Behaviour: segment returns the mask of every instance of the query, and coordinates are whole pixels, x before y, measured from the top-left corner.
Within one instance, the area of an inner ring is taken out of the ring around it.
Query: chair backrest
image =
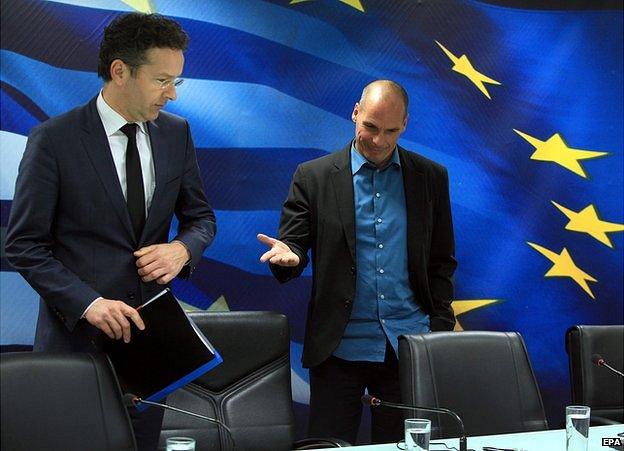
[[[440,332],[403,336],[399,340],[399,366],[403,403],[411,405],[430,406],[447,408],[457,413],[463,420],[467,435],[483,435],[548,429],[541,397],[522,338],[517,332],[491,332],[467,331],[462,332]],[[432,435],[436,437],[459,436],[459,426],[447,415],[428,414],[418,411],[418,417],[432,418]]]
[[[292,446],[295,431],[291,389],[290,360],[290,338],[287,318],[282,314],[271,312],[241,312],[203,313],[189,315],[223,357],[223,363],[188,385],[168,396],[167,403],[173,406],[185,409],[220,420],[231,429],[237,450],[290,450]],[[194,437],[196,441],[196,450],[228,450],[233,449],[226,432],[211,423],[167,410],[164,419],[160,446],[164,448],[165,438],[178,435]]]
[[[1,449],[15,451],[57,450],[70,451],[110,451],[135,450],[136,446],[128,414],[123,404],[118,382],[108,359],[103,355],[94,355],[79,353],[57,354],[21,352],[0,354]]]
[[[579,325],[569,328],[566,334],[566,349],[569,359],[570,377],[573,403],[591,406],[591,416],[602,417],[624,423],[624,380],[606,368],[602,368],[592,363],[592,354],[599,354],[613,367],[621,371],[624,366],[624,325],[608,325],[600,326]]]

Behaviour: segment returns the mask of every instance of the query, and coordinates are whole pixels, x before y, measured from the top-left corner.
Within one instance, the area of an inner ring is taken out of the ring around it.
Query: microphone
[[[419,410],[437,413],[443,413],[451,416],[456,420],[460,427],[461,435],[459,441],[459,451],[474,451],[472,450],[468,450],[467,445],[467,438],[466,436],[463,422],[459,416],[454,412],[446,408],[414,406],[407,405],[382,401],[382,400],[369,394],[365,394],[361,398],[362,403],[367,406],[372,407],[382,406],[406,410]]]
[[[131,393],[127,393],[123,395],[123,402],[125,407],[136,407],[141,404],[144,404],[158,407],[164,410],[170,410],[205,420],[215,424],[223,428],[227,432],[228,436],[232,443],[234,450],[235,446],[235,442],[230,429],[226,424],[216,419],[185,410],[165,404],[151,401],[144,400],[141,398]]]
[[[594,364],[598,366],[602,366],[608,369],[612,372],[620,376],[620,377],[624,377],[624,373],[621,372],[610,366],[600,354],[593,354],[591,359]]]

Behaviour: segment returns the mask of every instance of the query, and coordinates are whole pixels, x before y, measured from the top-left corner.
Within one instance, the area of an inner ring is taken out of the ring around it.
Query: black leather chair
[[[80,353],[58,354],[20,352],[0,354],[1,440],[1,449],[9,451],[61,451],[116,451],[135,450],[136,446],[128,414],[123,405],[118,382],[107,357]]]
[[[543,430],[548,428],[540,392],[521,336],[514,332],[493,332],[465,331],[461,332],[438,332],[403,336],[399,337],[399,368],[403,402],[410,405],[441,407],[454,411],[463,419],[467,436]],[[411,416],[432,419],[432,436],[438,438],[458,436],[460,431],[456,422],[447,415],[429,414],[419,411]]]
[[[590,406],[592,423],[601,424],[624,423],[624,379],[605,368],[595,365],[592,361],[592,356],[599,353],[609,365],[621,371],[624,366],[624,325],[607,325],[601,326],[577,325],[567,330],[565,344],[569,359],[570,376],[572,393],[572,403]]]
[[[166,438],[173,436],[188,436],[196,438],[196,450],[237,450],[272,451],[341,446],[344,442],[332,440],[307,440],[293,444],[295,430],[292,403],[290,363],[290,338],[288,321],[284,315],[272,312],[238,312],[206,313],[202,312],[189,315],[223,357],[224,362],[208,373],[170,395],[167,400],[167,404],[220,420],[230,428],[235,444],[235,448],[224,429],[206,421],[170,411],[165,413],[159,448],[164,449]]]

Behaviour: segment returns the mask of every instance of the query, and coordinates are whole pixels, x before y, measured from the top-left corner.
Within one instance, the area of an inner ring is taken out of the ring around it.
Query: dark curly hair
[[[186,50],[189,39],[187,35],[178,23],[159,14],[147,14],[134,12],[116,17],[104,30],[104,36],[100,45],[98,68],[98,74],[105,82],[111,80],[110,67],[113,60],[120,59],[130,66],[132,74],[140,65],[148,63],[146,52],[153,48],[168,48],[178,50]]]

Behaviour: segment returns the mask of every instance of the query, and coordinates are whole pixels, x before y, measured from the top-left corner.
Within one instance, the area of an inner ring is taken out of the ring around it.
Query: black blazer
[[[341,151],[301,164],[295,172],[288,196],[283,207],[278,238],[285,242],[300,258],[300,264],[292,269],[271,265],[275,277],[282,283],[300,275],[308,262],[307,251],[311,249],[313,280],[311,298],[309,303],[303,353],[303,367],[313,367],[327,359],[339,344],[350,316],[356,287],[355,210],[349,145]],[[451,304],[454,292],[452,276],[457,265],[454,256],[454,239],[449,197],[448,176],[444,167],[430,160],[399,147],[405,192],[408,234],[407,239],[409,279],[416,299],[430,318],[430,326],[433,331],[454,329],[455,319]]]
[[[182,275],[189,275],[216,234],[215,216],[205,197],[188,124],[184,119],[164,112],[148,125],[154,163],[156,187],[141,237],[135,236],[103,126],[97,111],[95,97],[88,104],[42,123],[31,131],[19,169],[6,238],[6,255],[9,261],[41,296],[34,350],[55,351],[94,351],[99,350],[103,334],[80,318],[87,306],[97,297],[122,300],[135,307],[165,288],[153,282],[144,284],[138,275],[133,252],[146,244],[167,243],[173,213],[179,220],[177,239],[187,246],[193,258]]]

